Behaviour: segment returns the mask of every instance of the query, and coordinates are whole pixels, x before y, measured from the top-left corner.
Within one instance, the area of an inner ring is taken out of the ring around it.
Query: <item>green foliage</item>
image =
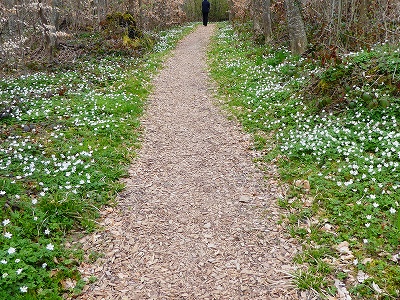
[[[124,186],[118,180],[127,175],[127,169],[138,147],[139,121],[145,100],[151,90],[150,80],[166,55],[182,36],[193,29],[193,25],[160,33],[160,43],[154,46],[155,51],[140,58],[129,56],[114,55],[82,58],[67,68],[51,73],[38,73],[0,80],[0,206],[0,225],[2,229],[0,239],[0,299],[61,299],[62,294],[76,295],[80,293],[86,281],[95,278],[82,278],[77,269],[82,253],[77,249],[64,247],[64,243],[70,230],[93,230],[100,207],[111,202]],[[66,289],[64,283],[67,279],[74,283],[74,288]],[[94,260],[102,254],[92,253],[89,259]]]
[[[321,66],[321,61],[290,56],[286,49],[270,49],[252,44],[252,38],[245,29],[237,30],[226,24],[221,24],[210,51],[209,59],[213,77],[218,82],[219,92],[226,101],[226,106],[242,123],[245,129],[255,134],[255,146],[266,154],[263,160],[276,162],[279,167],[280,178],[292,186],[285,198],[280,200],[280,206],[288,211],[283,221],[292,235],[299,238],[306,249],[301,257],[295,260],[303,266],[296,276],[297,285],[304,289],[314,288],[324,294],[335,294],[334,279],[341,280],[356,298],[365,299],[373,295],[379,298],[391,297],[398,298],[400,294],[398,281],[400,268],[398,262],[400,242],[399,191],[400,146],[399,117],[400,104],[398,64],[400,49],[383,44],[368,51],[362,51],[333,59]],[[358,286],[346,278],[356,278],[361,267],[370,278]],[[354,260],[346,260],[337,247],[343,242],[349,243],[347,252],[354,256]],[[379,295],[373,284],[379,287],[383,292]],[[365,259],[371,259],[373,263],[364,263]]]
[[[296,283],[299,288],[303,290],[307,290],[311,288],[319,292],[329,290],[329,286],[327,278],[332,271],[332,266],[326,261],[329,261],[329,257],[335,254],[328,248],[321,247],[323,248],[311,249],[307,250],[302,253],[295,258],[295,262],[305,265],[308,268],[298,270],[294,277]],[[336,290],[331,287],[328,293],[333,295],[335,295],[331,293]]]
[[[306,94],[306,99],[323,98],[329,98],[332,100],[327,103],[319,103],[319,108],[331,110],[344,109],[348,107],[353,109],[358,103],[369,109],[386,108],[390,106],[393,97],[398,97],[400,94],[400,75],[397,71],[400,61],[399,56],[399,52],[386,45],[384,45],[368,51],[364,51],[354,54],[350,54],[340,59],[334,60],[309,81],[307,88],[314,92]]]

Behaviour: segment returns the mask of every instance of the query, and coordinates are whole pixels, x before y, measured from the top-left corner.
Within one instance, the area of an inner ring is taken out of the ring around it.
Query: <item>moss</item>
[[[130,39],[139,38],[143,36],[142,32],[137,26],[136,21],[132,15],[128,13],[115,12],[111,14],[107,15],[106,19],[101,24],[103,32],[108,36],[121,37],[126,34]]]

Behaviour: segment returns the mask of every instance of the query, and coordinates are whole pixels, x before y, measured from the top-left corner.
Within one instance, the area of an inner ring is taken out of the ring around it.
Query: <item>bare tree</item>
[[[256,39],[263,34],[262,17],[261,0],[252,0],[251,4],[251,12],[253,24],[254,37],[255,35]]]
[[[134,0],[128,0],[127,5],[127,10],[133,17],[136,13],[136,1]]]
[[[272,32],[271,13],[271,1],[269,0],[262,0],[262,15],[263,31],[266,43],[270,42],[272,39]]]
[[[287,19],[288,28],[292,54],[302,54],[306,50],[307,44],[307,40],[305,28],[300,9],[300,4],[298,0],[285,0],[285,4]]]
[[[231,21],[231,22],[235,19],[235,15],[234,4],[233,0],[228,0],[229,2],[228,1],[229,9],[229,21]]]
[[[46,49],[47,49],[50,61],[54,60],[53,59],[55,44],[55,38],[56,36],[55,31],[55,27],[49,23],[45,15],[45,10],[49,8],[50,7],[46,6],[42,1],[44,0],[38,0],[38,13],[41,23],[42,31],[45,41]]]
[[[360,18],[359,18],[361,25],[363,25],[367,24],[368,14],[369,9],[370,5],[370,1],[368,0],[360,0],[359,10],[360,12]]]

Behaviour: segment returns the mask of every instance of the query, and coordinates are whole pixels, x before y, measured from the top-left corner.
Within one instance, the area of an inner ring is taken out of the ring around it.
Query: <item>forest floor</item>
[[[213,85],[207,71],[206,60],[206,50],[214,29],[212,24],[206,27],[201,26],[181,41],[154,81],[155,89],[150,97],[142,123],[143,127],[142,146],[130,170],[130,177],[125,179],[126,188],[118,197],[116,206],[103,211],[101,221],[102,229],[79,240],[87,253],[105,253],[93,263],[81,265],[80,270],[85,277],[95,276],[97,280],[85,288],[79,299],[305,299],[312,299],[304,292],[299,292],[292,283],[292,274],[295,269],[292,263],[293,256],[300,251],[300,245],[287,236],[279,224],[280,212],[276,201],[282,192],[275,166],[267,166],[267,173],[260,171],[252,160],[255,154],[252,150],[251,139],[234,120],[229,120],[213,96]]]

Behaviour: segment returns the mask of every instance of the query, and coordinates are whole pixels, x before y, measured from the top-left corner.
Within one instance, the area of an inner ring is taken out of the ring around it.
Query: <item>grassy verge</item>
[[[238,118],[246,129],[254,134],[255,147],[264,153],[262,160],[276,162],[279,167],[281,179],[291,185],[290,191],[280,201],[280,205],[288,210],[282,218],[289,233],[299,238],[304,246],[304,252],[295,259],[300,266],[295,278],[300,289],[316,289],[324,297],[347,293],[354,299],[397,299],[400,295],[400,223],[399,190],[400,134],[399,130],[400,88],[400,49],[386,45],[378,45],[373,49],[351,54],[323,65],[319,61],[294,57],[285,49],[276,49],[254,45],[248,30],[235,30],[226,24],[222,24],[209,52],[209,59],[212,75],[219,85],[219,92],[228,107]]]
[[[138,127],[145,100],[151,90],[151,77],[157,71],[166,55],[184,35],[193,29],[193,25],[159,33],[154,49],[140,58],[107,54],[100,59],[90,58],[79,61],[68,69],[49,73],[39,73],[7,79],[0,81],[0,204],[2,208],[0,212],[1,231],[0,242],[0,299],[60,299],[63,293],[78,294],[84,284],[76,267],[82,255],[80,249],[69,249],[64,246],[65,238],[72,229],[93,230],[100,206],[110,202],[123,187],[118,179],[127,175],[127,168],[138,146]]]

